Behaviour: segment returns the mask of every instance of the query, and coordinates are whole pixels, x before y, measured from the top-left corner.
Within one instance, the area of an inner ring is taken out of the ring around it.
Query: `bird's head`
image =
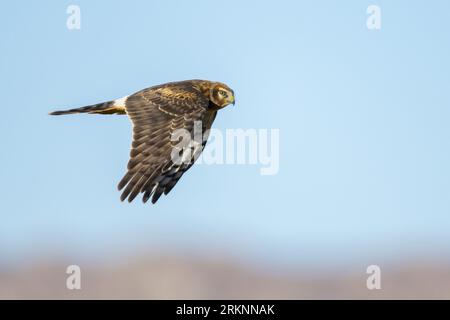
[[[234,91],[226,85],[222,83],[217,82],[211,87],[210,92],[210,100],[216,105],[220,108],[224,108],[230,104],[235,104],[235,100]]]

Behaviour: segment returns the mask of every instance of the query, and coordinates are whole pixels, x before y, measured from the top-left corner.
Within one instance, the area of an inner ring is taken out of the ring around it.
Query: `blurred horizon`
[[[224,257],[194,257],[193,256],[161,255],[139,255],[111,263],[96,264],[91,262],[80,265],[81,275],[80,290],[68,290],[64,285],[68,275],[66,271],[70,264],[68,259],[46,259],[40,263],[9,270],[0,270],[0,299],[209,299],[250,299],[254,300],[267,299],[450,299],[450,264],[439,261],[408,260],[401,263],[381,266],[381,290],[368,290],[366,283],[368,274],[361,271],[367,266],[354,266],[350,269],[344,269],[322,272],[316,270],[300,269],[283,272],[258,268]]]

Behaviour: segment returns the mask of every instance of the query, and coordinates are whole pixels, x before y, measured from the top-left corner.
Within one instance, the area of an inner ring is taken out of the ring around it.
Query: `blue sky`
[[[252,263],[332,265],[361,262],[380,263],[399,256],[448,253],[450,249],[450,61],[448,1],[330,1],[126,1],[52,1],[3,3],[0,24],[0,85],[2,89],[0,192],[0,262],[4,264],[53,252],[76,258],[115,257],[138,250],[163,253],[170,250],[215,256],[223,252],[245,258]],[[121,203],[116,186],[125,171],[131,140],[131,126],[126,117],[88,116],[51,117],[46,114],[55,109],[75,107],[118,98],[155,84],[191,78],[211,79],[227,83],[236,93],[237,105],[219,112],[215,128],[280,128],[280,172],[274,176],[260,176],[258,166],[194,166],[168,196],[162,198],[156,206]],[[366,8],[372,3],[381,7],[382,29],[374,32],[366,29]],[[81,6],[81,30],[66,29],[66,9],[71,3]]]

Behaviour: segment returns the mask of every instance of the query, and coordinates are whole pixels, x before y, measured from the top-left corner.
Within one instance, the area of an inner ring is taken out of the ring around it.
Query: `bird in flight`
[[[133,126],[133,140],[127,172],[118,185],[118,189],[122,191],[121,200],[133,201],[138,194],[143,193],[143,202],[146,203],[151,197],[154,204],[163,193],[167,195],[183,175],[194,163],[205,147],[211,126],[216,116],[217,111],[231,104],[235,105],[235,98],[233,90],[223,83],[203,80],[186,80],[188,81],[172,82],[147,88],[125,97],[110,101],[79,108],[61,111],[54,111],[49,115],[64,115],[81,113],[110,115],[114,114],[127,115],[131,119]],[[201,140],[185,149],[180,153],[179,140],[184,136],[176,134],[178,130],[188,133],[188,137],[194,141],[197,127],[201,130]]]

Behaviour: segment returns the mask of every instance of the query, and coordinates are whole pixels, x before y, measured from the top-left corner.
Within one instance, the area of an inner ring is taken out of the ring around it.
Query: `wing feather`
[[[133,141],[126,173],[118,185],[119,190],[123,189],[121,200],[133,201],[139,193],[144,193],[142,201],[147,202],[152,196],[152,203],[156,202],[162,194],[168,194],[182,176],[191,166],[203,149],[206,141],[203,142],[201,150],[196,152],[189,163],[176,164],[172,162],[171,156],[175,141],[171,141],[173,133],[179,129],[185,129],[193,135],[195,121],[202,121],[202,130],[209,129],[215,117],[216,111],[208,110],[209,99],[200,92],[193,83],[185,82],[178,82],[146,89],[128,97],[126,104],[126,111],[133,124]]]

